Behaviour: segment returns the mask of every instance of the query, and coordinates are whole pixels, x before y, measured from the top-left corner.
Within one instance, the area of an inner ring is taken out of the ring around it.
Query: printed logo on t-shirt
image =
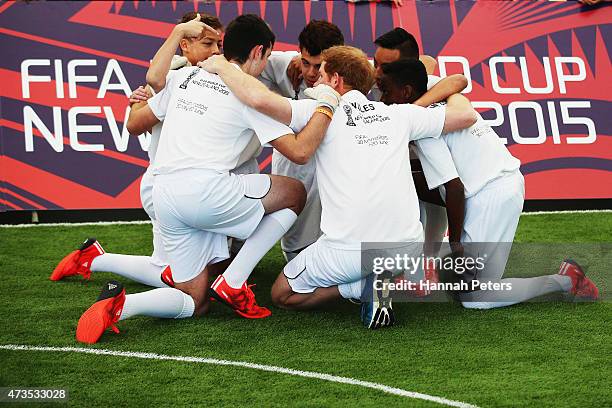
[[[199,72],[200,68],[195,68],[183,82],[179,87],[179,88],[184,89],[186,89],[188,84],[193,77]]]
[[[427,107],[429,108],[435,108],[446,105],[446,102],[444,101],[440,102],[437,102],[432,104]]]
[[[352,108],[348,105],[344,105],[343,108],[344,111],[347,116],[347,121],[346,125],[349,126],[356,126],[356,125],[352,117]]]

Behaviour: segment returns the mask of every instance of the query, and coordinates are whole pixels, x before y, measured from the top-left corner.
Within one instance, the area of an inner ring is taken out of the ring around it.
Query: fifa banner
[[[523,1],[405,1],[401,8],[387,2],[301,1],[73,1],[0,2],[0,211],[58,209],[140,208],[139,181],[148,164],[146,152],[150,135],[130,136],[124,126],[129,112],[127,95],[144,82],[149,61],[179,18],[192,9],[219,16],[224,25],[240,13],[254,13],[263,17],[277,34],[276,50],[297,50],[297,38],[304,25],[312,19],[326,19],[340,26],[347,43],[364,49],[371,58],[375,51],[374,38],[399,25],[415,35],[424,53],[437,58],[437,75],[463,73],[470,81],[465,93],[521,162],[526,181],[527,199],[581,199],[612,198],[612,107],[610,101],[612,70],[608,49],[612,46],[612,8],[607,3],[592,8],[575,2]],[[261,169],[270,170],[270,150],[260,156]]]

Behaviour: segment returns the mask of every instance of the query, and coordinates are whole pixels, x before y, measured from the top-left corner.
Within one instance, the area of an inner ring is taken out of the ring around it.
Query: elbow
[[[455,89],[457,89],[457,93],[459,93],[466,89],[468,85],[468,81],[466,76],[462,74],[457,74],[453,75],[453,80]]]
[[[126,129],[127,129],[130,135],[136,135],[140,133],[137,133],[137,129],[129,120],[126,125]]]
[[[128,118],[128,120],[126,124],[126,128],[128,131],[130,135],[138,135],[143,133],[144,131],[142,128],[141,130],[139,125],[138,127],[137,121],[131,118]]]
[[[464,114],[462,120],[463,124],[462,128],[466,128],[470,127],[476,123],[478,118],[476,111],[473,108]]]
[[[297,153],[299,154],[295,154],[291,159],[292,162],[299,165],[303,165],[307,164],[310,158],[307,154],[303,153]]]
[[[291,152],[290,156],[285,156],[291,161],[296,164],[300,165],[304,165],[307,164],[311,156],[311,155],[307,153],[304,149],[299,148]]]
[[[158,92],[165,87],[165,78],[157,78],[157,76],[149,72],[147,72],[146,77],[146,81],[149,86],[156,92]]]

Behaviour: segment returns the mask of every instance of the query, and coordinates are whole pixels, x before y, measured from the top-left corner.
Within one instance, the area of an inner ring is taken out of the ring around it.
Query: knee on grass
[[[293,292],[280,287],[280,285],[274,284],[271,290],[271,299],[274,305],[279,308],[284,309],[290,309],[292,308],[288,301]]]

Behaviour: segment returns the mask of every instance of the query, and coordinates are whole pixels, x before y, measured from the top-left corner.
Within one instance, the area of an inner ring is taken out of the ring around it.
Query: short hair
[[[373,42],[380,47],[390,49],[399,50],[400,54],[400,58],[409,58],[418,59],[420,52],[418,44],[414,36],[402,28],[398,27],[382,35]]]
[[[311,20],[304,28],[299,35],[299,49],[306,49],[309,54],[313,56],[317,56],[324,50],[336,45],[344,45],[344,38],[342,32],[335,24],[322,20]]]
[[[353,89],[360,91],[365,95],[370,91],[375,81],[375,73],[372,65],[363,51],[357,48],[349,46],[335,46],[322,51],[323,61],[325,62],[324,69],[329,76],[337,73],[342,77],[345,83]]]
[[[419,59],[400,59],[400,60],[385,64],[382,65],[383,74],[390,77],[393,83],[402,86],[410,85],[419,96],[423,94],[427,91],[428,76],[424,65]]]
[[[215,29],[223,29],[223,26],[221,22],[218,17],[214,16],[204,13],[199,13],[201,18],[200,21],[210,26]],[[198,13],[191,11],[184,14],[177,24],[184,23],[188,22],[196,18]]]
[[[270,48],[274,46],[275,40],[275,36],[266,22],[258,16],[254,14],[245,14],[237,17],[228,24],[224,39],[224,55],[229,60],[235,60],[242,64],[246,62],[252,49],[256,46],[262,45],[264,54]]]

